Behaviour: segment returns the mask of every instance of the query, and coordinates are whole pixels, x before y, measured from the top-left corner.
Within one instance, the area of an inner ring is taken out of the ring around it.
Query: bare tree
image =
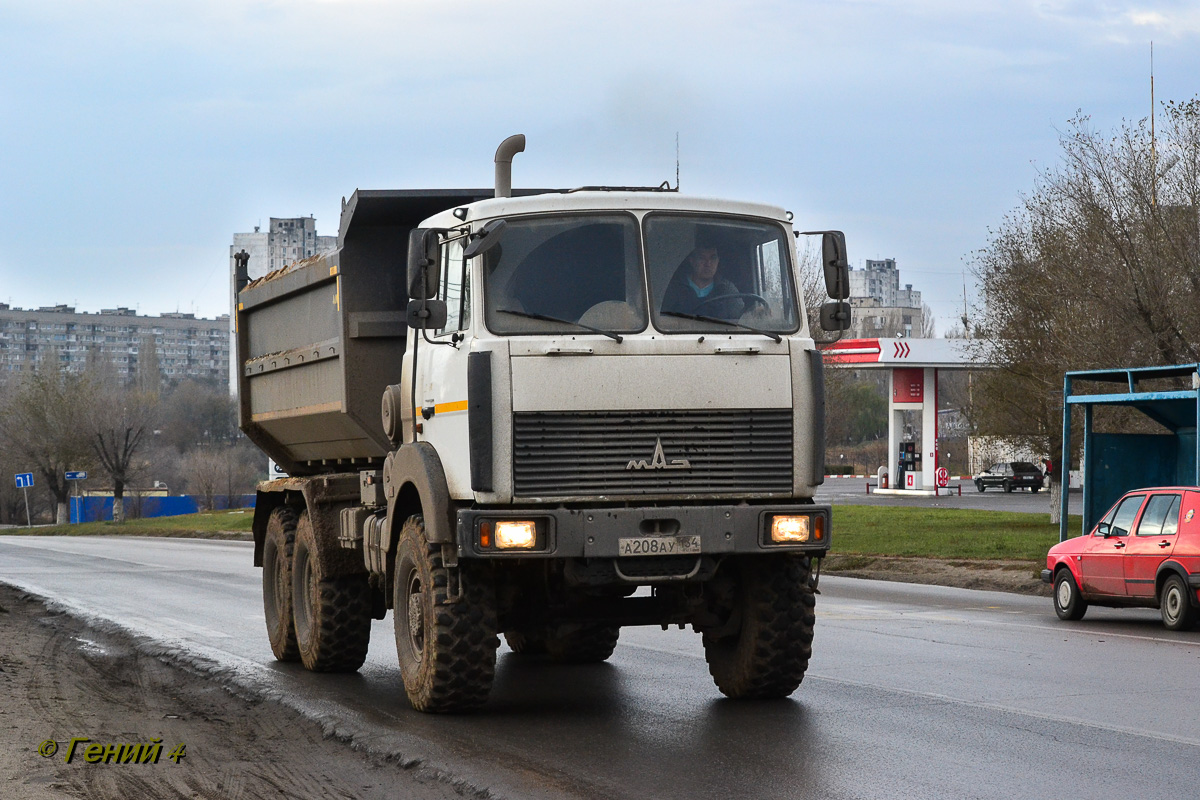
[[[1153,142],[1146,122],[1125,123],[1111,136],[1094,130],[1087,116],[1077,114],[1061,137],[1061,164],[1042,173],[1032,193],[992,232],[988,246],[974,255],[973,270],[979,282],[983,302],[975,316],[982,355],[1002,368],[978,375],[974,388],[974,419],[980,433],[1013,437],[1057,460],[1061,449],[1063,372],[1071,370],[1200,361],[1200,222],[1200,98],[1180,104],[1166,103],[1161,136]],[[1051,486],[1052,516],[1058,513],[1062,477],[1070,465],[1056,467]]]
[[[812,237],[806,237],[797,242],[797,274],[799,278],[799,294],[808,321],[809,329],[815,336],[820,330],[820,307],[827,299],[819,240],[815,245]]]
[[[69,523],[68,505],[70,486],[65,479],[65,471],[85,469],[91,464],[92,454],[86,429],[90,403],[95,392],[95,384],[92,376],[69,373],[55,362],[27,374],[11,396],[6,412],[0,415],[0,437],[5,443],[5,449],[28,470],[34,472],[39,483],[47,488],[55,501],[57,524]]]
[[[89,417],[88,434],[90,444],[100,466],[113,482],[113,521],[118,524],[124,521],[124,490],[139,473],[144,461],[141,455],[153,430],[158,413],[158,398],[156,394],[144,391],[138,386],[122,386],[113,375],[102,372],[93,379],[97,388]]]
[[[228,482],[228,466],[223,454],[211,448],[196,448],[183,457],[180,473],[186,482],[188,492],[202,501],[203,510],[212,511],[215,506],[215,499],[220,489]]]
[[[923,303],[921,307],[921,328],[918,335],[923,338],[934,338],[936,335],[936,319],[931,309],[928,305]]]

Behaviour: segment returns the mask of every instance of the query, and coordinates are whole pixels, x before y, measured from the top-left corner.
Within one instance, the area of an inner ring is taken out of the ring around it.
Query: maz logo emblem
[[[667,463],[661,442],[661,438],[656,438],[656,446],[651,461],[640,460],[630,460],[626,466],[626,470],[675,469],[691,469],[690,461],[686,459],[674,459]]]

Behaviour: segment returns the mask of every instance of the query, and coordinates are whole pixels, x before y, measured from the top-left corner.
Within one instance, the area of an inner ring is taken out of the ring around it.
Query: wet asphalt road
[[[788,701],[742,705],[721,699],[707,674],[698,637],[686,630],[625,629],[613,658],[604,666],[564,667],[520,659],[502,648],[492,700],[481,714],[437,718],[412,712],[402,696],[389,619],[376,623],[368,663],[358,676],[321,676],[272,661],[263,628],[259,582],[249,543],[145,539],[0,537],[0,579],[68,603],[77,610],[120,625],[202,666],[218,679],[274,694],[360,744],[418,759],[502,797],[723,798],[1010,798],[1015,797],[1174,798],[1195,796],[1200,767],[1200,631],[1173,634],[1161,628],[1156,611],[1092,609],[1081,623],[1060,623],[1046,599],[934,587],[826,578],[822,583],[814,657],[802,688]]]

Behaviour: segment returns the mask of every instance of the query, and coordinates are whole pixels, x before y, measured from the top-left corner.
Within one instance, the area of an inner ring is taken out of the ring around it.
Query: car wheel
[[[1055,578],[1054,589],[1054,605],[1057,616],[1062,620],[1073,621],[1081,619],[1087,611],[1088,604],[1081,596],[1077,585],[1069,568],[1060,568]]]
[[[982,479],[976,479],[975,484],[977,488],[978,492],[983,493],[986,487]]]
[[[1006,493],[1011,493],[1013,489],[1012,485],[1006,480],[1002,483],[1003,489]]]
[[[1168,629],[1173,631],[1188,630],[1194,626],[1197,620],[1196,610],[1191,601],[1190,593],[1183,579],[1176,575],[1170,575],[1164,583],[1160,595],[1160,610],[1164,626]]]
[[[1037,486],[1032,486],[1031,488],[1031,492],[1033,493],[1037,493],[1039,492],[1041,487]]]

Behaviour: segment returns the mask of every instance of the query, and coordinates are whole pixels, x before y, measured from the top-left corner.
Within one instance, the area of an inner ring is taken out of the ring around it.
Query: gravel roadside
[[[1040,571],[1044,564],[1040,562],[995,560],[963,560],[832,554],[823,559],[822,574],[954,587],[979,590],[1002,591],[1050,597],[1052,588],[1041,581]]]
[[[128,638],[91,629],[86,623],[12,587],[0,583],[0,725],[0,797],[16,800],[206,798],[268,799],[299,798],[432,799],[474,797],[432,775],[376,755],[359,752],[336,740],[324,738],[319,726],[277,703],[235,696],[219,684],[140,652]],[[72,737],[85,737],[95,744],[148,744],[162,740],[158,763],[87,763],[84,743],[76,747],[71,763],[65,762]],[[167,757],[182,742],[185,756],[177,762]],[[46,758],[38,750],[52,740],[58,749]]]

